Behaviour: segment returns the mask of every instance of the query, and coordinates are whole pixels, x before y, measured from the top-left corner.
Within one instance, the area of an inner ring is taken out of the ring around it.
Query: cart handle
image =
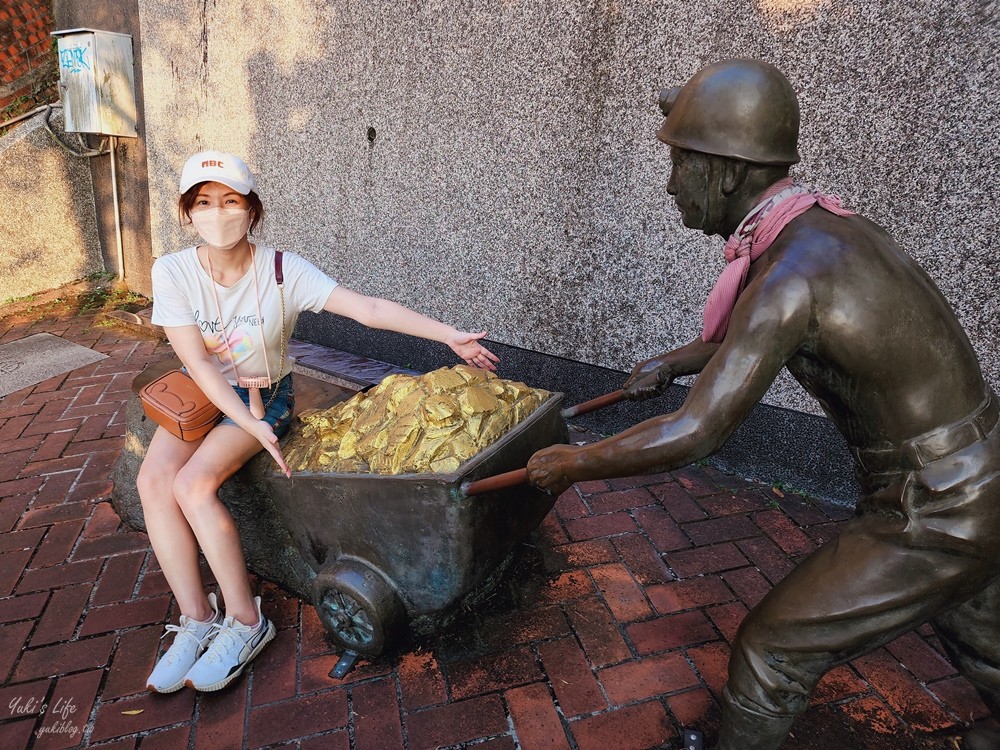
[[[516,486],[528,482],[528,468],[521,468],[464,484],[462,489],[465,496],[472,496]],[[625,398],[625,390],[616,390],[588,401],[562,410],[561,416],[567,419],[594,411],[619,402]]]
[[[462,485],[463,494],[468,497],[482,494],[523,484],[528,481],[528,468],[521,468],[467,483]]]
[[[594,411],[619,402],[625,398],[625,392],[622,388],[574,406],[568,407],[561,411],[561,415],[567,419]]]

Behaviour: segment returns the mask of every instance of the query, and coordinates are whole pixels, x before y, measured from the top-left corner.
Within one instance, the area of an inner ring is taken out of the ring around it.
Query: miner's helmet
[[[702,68],[684,86],[661,90],[658,104],[666,117],[656,135],[660,141],[682,149],[738,159],[762,165],[782,165],[798,163],[799,108],[796,95],[789,81],[776,67],[759,60],[738,59],[719,62]]]

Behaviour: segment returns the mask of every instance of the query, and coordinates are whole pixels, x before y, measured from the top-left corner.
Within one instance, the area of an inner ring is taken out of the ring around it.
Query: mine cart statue
[[[878,225],[843,208],[836,197],[813,192],[788,178],[789,166],[797,161],[799,112],[796,94],[782,72],[759,60],[729,60],[702,68],[682,87],[660,94],[665,117],[657,138],[670,147],[672,172],[667,186],[687,227],[726,238],[727,267],[709,296],[702,335],[691,343],[637,365],[624,388],[633,399],[656,394],[681,375],[700,373],[682,407],[596,444],[541,449],[529,462],[530,482],[558,494],[576,481],[675,469],[712,454],[727,440],[785,367],[812,394],[842,433],[855,460],[861,492],[855,517],[843,525],[839,538],[824,545],[793,570],[746,617],[733,643],[718,748],[732,750],[779,748],[823,674],[929,621],[960,672],[971,681],[994,714],[1000,713],[1000,439],[997,399],[984,379],[973,348],[947,301],[923,270]],[[965,749],[1000,748],[1000,736],[980,725],[964,737]]]
[[[342,679],[360,656],[372,659],[407,643],[409,636],[426,637],[444,628],[461,612],[488,596],[499,586],[521,540],[534,530],[553,506],[555,498],[529,486],[506,487],[472,496],[462,489],[467,484],[521,466],[541,447],[567,440],[567,427],[560,410],[563,394],[551,393],[539,407],[486,448],[448,473],[404,473],[393,475],[304,470],[283,476],[269,454],[261,452],[223,485],[218,495],[237,523],[247,564],[254,572],[311,602],[341,657],[331,676]],[[112,500],[120,517],[133,528],[146,529],[135,478],[156,427],[133,395],[127,409],[125,446],[115,467]],[[323,382],[297,374],[297,402],[307,409],[331,406]],[[136,377],[135,390],[178,362],[169,360]],[[300,436],[304,426],[297,420],[284,444],[286,448]]]

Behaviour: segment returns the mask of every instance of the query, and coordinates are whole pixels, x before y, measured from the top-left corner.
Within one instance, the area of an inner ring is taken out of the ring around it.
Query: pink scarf
[[[841,207],[841,199],[837,196],[811,191],[795,183],[791,177],[786,177],[768,188],[762,195],[758,203],[743,220],[727,241],[724,249],[727,265],[708,297],[703,314],[704,322],[702,338],[706,342],[720,342],[724,339],[737,298],[744,288],[750,264],[766,251],[786,225],[815,204],[838,216],[847,216],[855,213]]]

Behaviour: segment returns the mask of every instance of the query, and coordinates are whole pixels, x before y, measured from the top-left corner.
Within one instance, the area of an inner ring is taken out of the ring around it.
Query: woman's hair
[[[197,183],[180,196],[178,203],[178,222],[183,226],[191,220],[190,214],[198,195],[200,188],[204,183]],[[253,190],[244,196],[248,202],[251,215],[251,221],[248,233],[252,234],[263,218],[263,207],[261,199]]]

